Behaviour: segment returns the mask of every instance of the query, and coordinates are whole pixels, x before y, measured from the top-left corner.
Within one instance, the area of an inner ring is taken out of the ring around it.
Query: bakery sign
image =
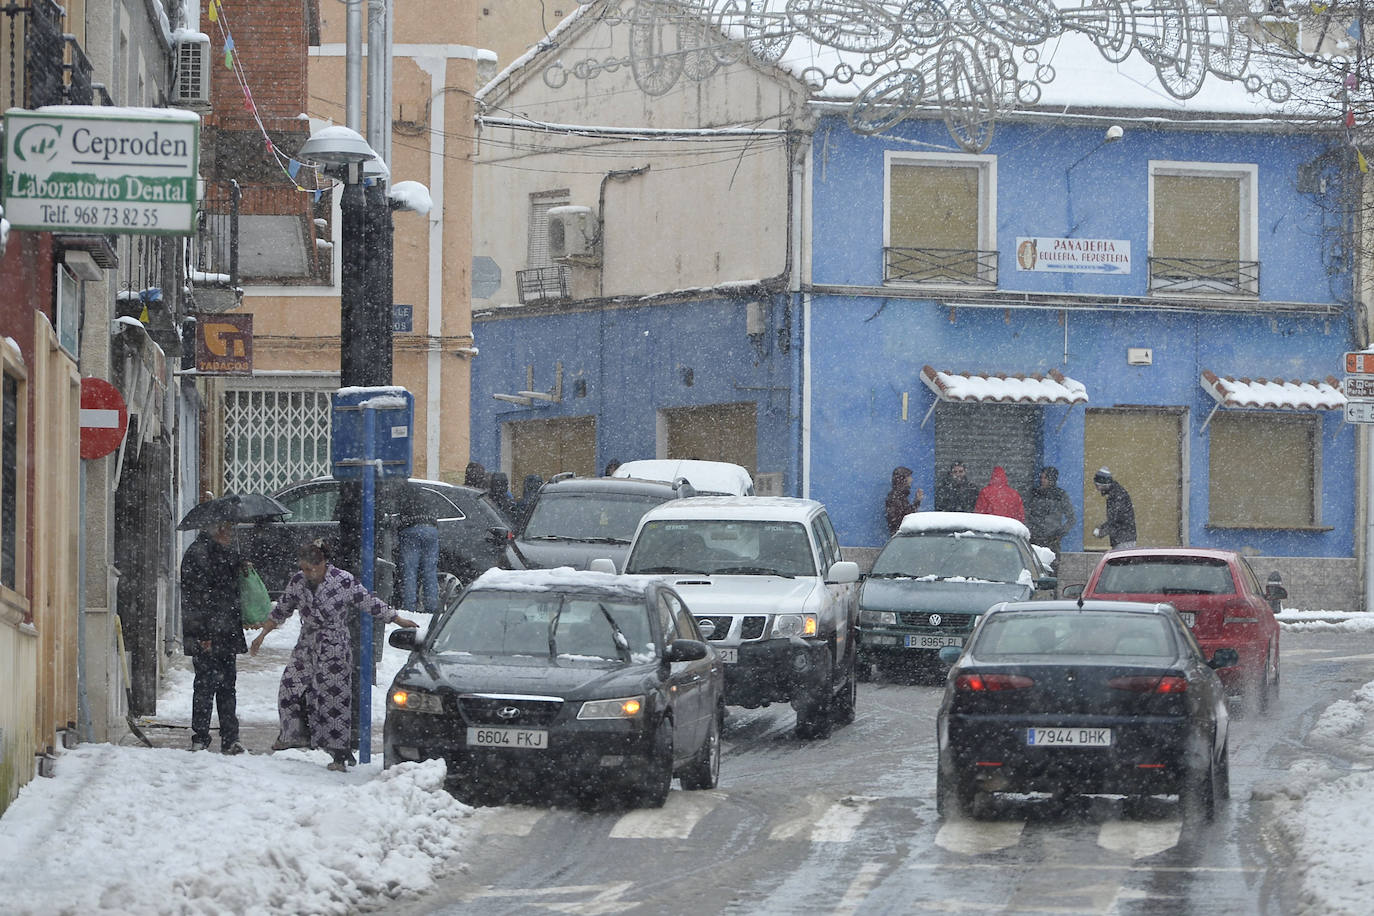
[[[1113,275],[1131,274],[1130,241],[1126,240],[1037,237],[1019,237],[1017,241],[1016,257],[1017,269],[1028,271],[1091,273]]]

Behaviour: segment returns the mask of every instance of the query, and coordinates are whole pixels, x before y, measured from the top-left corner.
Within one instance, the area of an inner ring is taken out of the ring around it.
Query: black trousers
[[[239,723],[236,712],[236,656],[233,651],[214,650],[209,652],[202,651],[192,656],[194,673],[191,723],[193,739],[210,744],[210,724],[212,708],[217,706],[221,749],[227,748],[239,740]]]

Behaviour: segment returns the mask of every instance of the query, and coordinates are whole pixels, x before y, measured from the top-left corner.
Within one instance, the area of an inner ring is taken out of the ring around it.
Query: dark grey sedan
[[[663,805],[675,775],[685,789],[710,789],[718,784],[723,719],[723,663],[705,643],[681,597],[662,579],[560,569],[548,571],[489,571],[472,584],[418,643],[413,629],[393,632],[391,644],[414,651],[390,687],[384,728],[385,766],[426,759],[445,759],[451,788],[463,800],[476,805],[510,797],[511,790],[566,789],[591,795],[623,795],[654,808]]]
[[[942,650],[942,657],[952,664],[938,716],[937,806],[941,814],[971,813],[980,794],[997,792],[1070,794],[1179,795],[1186,808],[1210,820],[1218,801],[1229,797],[1228,715],[1224,691],[1215,669],[1236,664],[1234,649],[1219,649],[1209,661],[1170,605],[1104,601],[1003,603],[988,610],[966,646]]]

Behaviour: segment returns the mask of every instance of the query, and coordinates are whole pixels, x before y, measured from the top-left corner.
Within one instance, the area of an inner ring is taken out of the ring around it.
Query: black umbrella
[[[290,510],[271,497],[263,494],[229,495],[201,502],[188,511],[178,525],[178,530],[187,530],[212,528],[224,523],[234,523],[249,522],[288,515]]]

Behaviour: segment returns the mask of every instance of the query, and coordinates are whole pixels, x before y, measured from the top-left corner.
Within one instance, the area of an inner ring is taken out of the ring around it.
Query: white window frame
[[[1213,178],[1228,177],[1239,179],[1240,197],[1238,260],[1242,262],[1259,262],[1258,189],[1258,165],[1251,163],[1226,163],[1150,160],[1148,180],[1148,257],[1154,257],[1156,217],[1155,200],[1155,179],[1158,175]],[[1199,293],[1219,293],[1214,285],[1203,280],[1192,283],[1172,284],[1169,290],[1150,290],[1150,294],[1166,297],[1173,295],[1195,295]],[[1252,296],[1259,292],[1238,288],[1224,293]]]
[[[886,150],[884,154],[883,189],[883,252],[892,247],[891,232],[891,172],[894,165],[940,166],[977,169],[979,181],[977,212],[977,227],[978,251],[997,251],[996,214],[997,186],[997,159],[996,155],[933,153]],[[884,279],[884,285],[957,288],[966,288],[970,285],[983,285]],[[884,267],[882,274],[887,275]]]

